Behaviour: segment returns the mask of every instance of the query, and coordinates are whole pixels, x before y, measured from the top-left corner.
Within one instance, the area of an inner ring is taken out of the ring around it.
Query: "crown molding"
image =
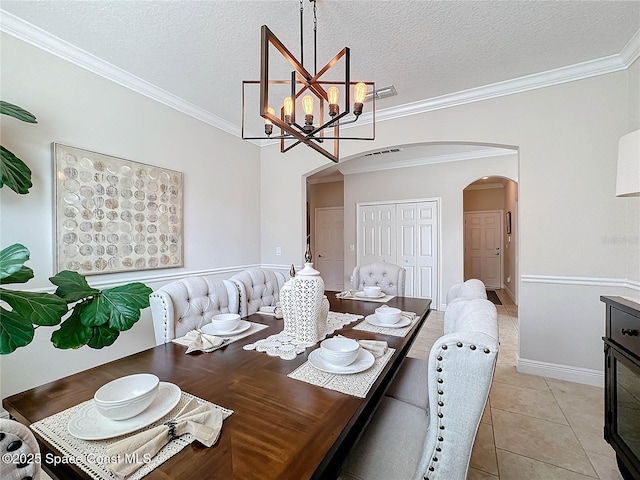
[[[628,68],[640,55],[640,31],[638,31],[619,54],[488,85],[376,111],[375,116],[376,122],[385,121],[519,93],[619,71]],[[86,52],[19,18],[5,11],[0,8],[0,30],[17,38],[145,96],[237,137],[241,137],[240,127],[186,101]],[[373,115],[370,111],[361,115],[358,124],[342,127],[346,129],[372,123]],[[254,140],[250,142],[260,146],[266,146],[277,142],[265,140]]]
[[[517,154],[516,150],[512,151],[502,148],[486,148],[484,149],[458,153],[435,156],[388,162],[380,164],[369,164],[362,166],[349,167],[347,161],[344,167],[338,167],[339,171],[344,175],[364,173],[370,172],[412,167],[442,163],[470,160],[500,156]]]
[[[0,30],[21,40],[89,71],[192,117],[235,136],[240,138],[241,132],[239,127],[187,101],[125,71],[29,23],[5,11],[0,8]]]

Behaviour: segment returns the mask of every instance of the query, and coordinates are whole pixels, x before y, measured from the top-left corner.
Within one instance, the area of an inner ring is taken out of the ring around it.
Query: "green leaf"
[[[14,155],[11,151],[0,145],[0,188],[2,188],[5,184],[14,191],[19,194],[26,194],[32,186],[31,175],[31,170],[25,163]]]
[[[96,327],[104,325],[108,323],[111,312],[109,304],[104,302],[104,296],[100,293],[87,302],[86,306],[81,313],[81,321],[85,326],[92,327]]]
[[[90,287],[87,282],[85,277],[79,273],[67,270],[65,270],[48,279],[58,287],[55,294],[69,302],[73,302],[92,296],[99,294],[100,290]]]
[[[30,267],[23,266],[20,270],[15,273],[4,278],[0,278],[0,284],[4,284],[25,283],[29,280],[34,277],[33,271]]]
[[[37,123],[36,117],[32,114],[26,110],[20,107],[10,103],[4,101],[0,101],[0,114],[5,114],[13,117],[28,123]]]
[[[102,293],[102,302],[109,305],[110,309],[109,321],[108,326],[123,331],[130,329],[139,319],[140,315],[140,310],[149,306],[149,295],[153,290],[140,282],[133,283],[104,290]]]
[[[14,312],[6,310],[0,306],[0,355],[8,354],[14,351],[18,348],[28,345],[33,339],[34,335],[34,328],[32,324],[19,315]]]
[[[15,314],[23,318],[25,322],[38,325],[50,326],[59,324],[61,319],[68,311],[67,303],[62,299],[57,296],[52,294],[9,290],[0,288],[0,299],[8,304],[12,307]]]
[[[80,304],[73,309],[71,315],[61,324],[59,329],[53,332],[51,337],[51,341],[56,348],[65,349],[75,349],[87,344],[91,338],[92,334],[92,327],[87,327],[80,322],[81,313],[86,304]]]
[[[26,247],[20,244],[14,244],[1,250],[0,252],[0,279],[4,279],[17,272],[20,271],[26,261],[28,261],[30,257],[30,252]]]
[[[87,344],[90,347],[96,349],[100,349],[104,347],[112,345],[118,337],[120,332],[116,329],[104,326],[93,327],[93,334],[90,340]]]

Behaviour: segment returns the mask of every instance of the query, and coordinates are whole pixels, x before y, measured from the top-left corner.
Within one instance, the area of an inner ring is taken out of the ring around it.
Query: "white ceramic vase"
[[[314,269],[311,262],[306,262],[304,268],[282,286],[280,293],[280,300],[284,323],[284,332],[292,336],[302,343],[312,345],[324,336],[326,329],[329,306],[328,300],[324,294],[324,282],[318,271]]]

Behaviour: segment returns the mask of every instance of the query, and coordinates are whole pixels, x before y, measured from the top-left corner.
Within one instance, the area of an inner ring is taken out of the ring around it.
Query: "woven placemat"
[[[83,406],[93,400],[87,401],[34,423],[30,427],[59,451],[60,455],[50,457],[46,456],[42,458],[43,463],[51,465],[55,462],[73,463],[84,471],[92,478],[98,480],[118,480],[117,476],[106,468],[111,459],[107,455],[106,450],[108,446],[128,436],[134,435],[140,431],[151,429],[168,421],[175,417],[185,404],[194,399],[201,404],[209,402],[182,391],[180,401],[167,415],[147,426],[129,434],[104,440],[89,441],[76,438],[68,430],[69,421],[78,413]],[[194,441],[194,437],[190,434],[185,434],[167,444],[147,463],[126,479],[128,480],[139,480]],[[229,417],[233,411],[214,404],[210,404],[223,412],[223,420]]]
[[[288,377],[325,388],[361,398],[365,398],[371,387],[395,351],[393,348],[388,348],[385,354],[380,357],[375,358],[374,364],[368,369],[360,373],[348,374],[335,374],[329,373],[316,369],[312,364],[307,361],[288,375]]]

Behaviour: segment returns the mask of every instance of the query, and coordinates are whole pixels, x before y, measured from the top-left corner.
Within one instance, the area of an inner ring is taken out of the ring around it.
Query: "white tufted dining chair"
[[[459,480],[466,479],[473,445],[487,401],[493,378],[499,349],[497,315],[495,306],[487,300],[479,299],[493,309],[469,309],[458,318],[454,330],[435,341],[427,359],[406,358],[399,372],[387,391],[373,417],[343,465],[339,480]]]
[[[285,277],[283,273],[266,269],[258,268],[251,268],[238,273],[232,276],[229,280],[235,284],[239,294],[240,304],[240,314],[242,318],[257,312],[262,306],[275,306],[279,299],[279,292],[285,282]]]
[[[359,265],[354,268],[352,276],[352,287],[357,290],[362,290],[364,286],[377,286],[381,287],[383,293],[390,295],[404,296],[405,292],[405,287],[406,271],[403,267],[387,262],[374,262],[369,264]]]
[[[156,345],[166,343],[206,324],[211,322],[213,316],[222,313],[239,313],[239,298],[237,288],[231,281],[204,276],[202,277],[192,277],[170,283],[151,293],[149,297],[153,321]]]
[[[37,461],[6,461],[13,457],[19,460],[24,459],[24,460],[35,459],[35,455],[40,454],[39,446],[32,431],[26,426],[14,420],[4,418],[0,418],[0,454],[2,459],[0,461],[0,477],[3,480],[37,480],[41,478],[41,463]]]

